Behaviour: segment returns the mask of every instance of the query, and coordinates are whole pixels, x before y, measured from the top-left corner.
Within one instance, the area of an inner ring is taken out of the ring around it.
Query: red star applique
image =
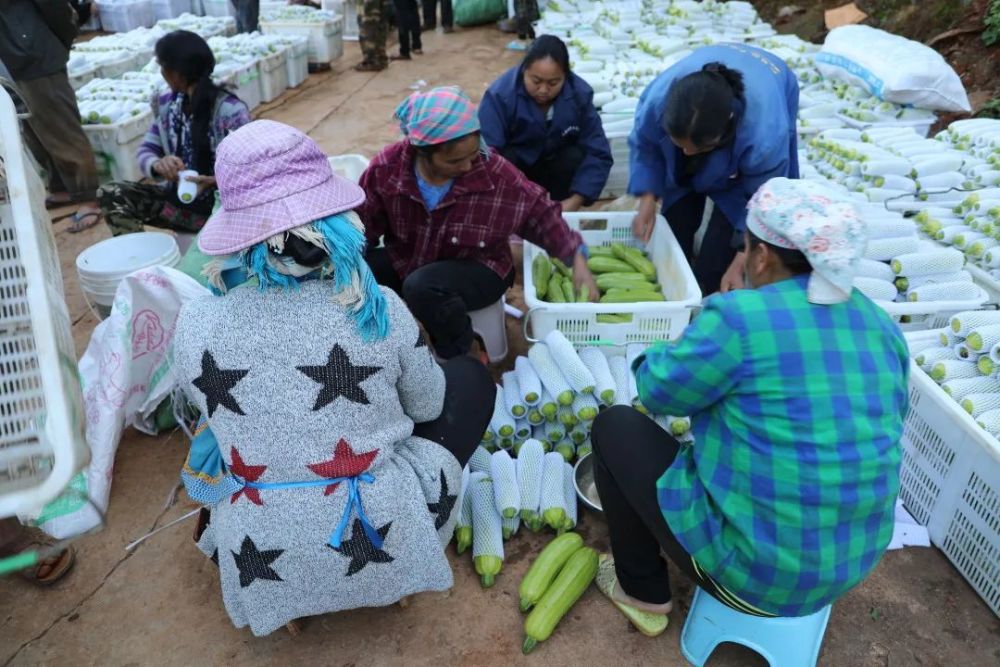
[[[236,448],[232,446],[231,451],[231,458],[232,462],[229,467],[231,472],[247,482],[256,482],[263,474],[268,467],[262,465],[254,466],[245,464]],[[245,495],[248,500],[254,504],[260,506],[264,506],[259,494],[259,489],[245,487],[232,495],[231,499],[231,503],[235,503],[241,495]]]
[[[335,448],[333,458],[329,461],[306,465],[310,470],[320,476],[325,478],[354,477],[366,471],[379,452],[378,449],[367,452],[356,454],[350,445],[344,439],[340,439]],[[334,484],[326,487],[323,495],[330,495],[335,491],[338,485]]]

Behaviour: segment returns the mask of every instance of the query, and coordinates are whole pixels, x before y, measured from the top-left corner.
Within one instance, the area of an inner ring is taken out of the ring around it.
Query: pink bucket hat
[[[308,224],[319,219],[354,209],[365,201],[365,193],[359,186],[334,174],[327,157],[313,140],[297,129],[271,120],[260,120],[245,125],[224,139],[218,147],[215,168],[222,206],[207,222],[199,237],[199,249],[209,256],[227,255],[242,251],[279,233]]]

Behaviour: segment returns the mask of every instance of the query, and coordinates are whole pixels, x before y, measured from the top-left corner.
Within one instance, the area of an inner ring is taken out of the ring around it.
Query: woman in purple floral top
[[[142,231],[145,224],[187,232],[198,232],[211,213],[217,188],[214,176],[215,149],[224,137],[251,121],[248,108],[240,99],[214,83],[211,77],[215,67],[214,55],[205,40],[191,32],[179,30],[168,34],[156,43],[156,56],[171,91],[160,96],[154,104],[155,120],[138,152],[137,158],[143,174],[157,183],[112,182],[102,187],[98,194],[102,211],[114,235]],[[199,175],[186,178],[198,184],[198,193],[194,201],[183,204],[178,197],[178,180],[183,170],[194,170]]]

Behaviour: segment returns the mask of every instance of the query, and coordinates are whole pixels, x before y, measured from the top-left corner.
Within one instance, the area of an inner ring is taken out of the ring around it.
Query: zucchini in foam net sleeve
[[[541,382],[528,358],[524,356],[518,356],[515,362],[515,372],[518,385],[521,393],[521,397],[525,405],[532,407],[537,406],[541,398]]]
[[[562,406],[568,406],[572,404],[574,393],[559,367],[548,346],[544,344],[535,344],[529,350],[528,356],[546,391]]]
[[[515,420],[508,412],[504,399],[504,393],[502,388],[498,384],[496,388],[494,412],[491,421],[490,426],[491,430],[501,438],[510,438],[515,434],[516,428]]]
[[[456,552],[460,555],[471,546],[473,538],[472,519],[471,496],[468,491],[469,482],[472,474],[468,466],[463,469],[462,483],[458,501],[459,511],[456,522],[455,532]]]
[[[524,418],[527,413],[527,408],[523,401],[520,389],[515,371],[509,371],[502,374],[502,383],[505,406],[509,414],[516,419]]]
[[[579,356],[594,377],[595,383],[595,395],[605,406],[614,405],[616,386],[606,355],[595,347],[587,347],[579,351]]]
[[[476,573],[480,576],[482,586],[486,588],[491,587],[501,570],[504,556],[502,520],[495,507],[492,482],[487,475],[477,474],[469,478],[472,497],[473,549],[473,560]]]
[[[520,506],[520,493],[517,486],[517,475],[514,460],[506,451],[498,451],[491,456],[491,473],[496,511],[505,519],[510,519],[518,513]]]
[[[565,461],[563,456],[555,451],[546,454],[543,460],[542,488],[540,505],[542,516],[546,524],[554,530],[561,532],[566,518],[564,483],[563,478]]]
[[[595,378],[581,359],[575,348],[562,332],[554,328],[545,338],[545,342],[548,346],[551,356],[564,377],[575,392],[585,394],[593,393],[595,386]]]
[[[543,445],[539,440],[533,438],[527,440],[521,448],[516,463],[517,481],[520,494],[520,517],[530,530],[537,531],[542,527],[542,521],[539,514],[541,499],[542,477],[545,452]]]

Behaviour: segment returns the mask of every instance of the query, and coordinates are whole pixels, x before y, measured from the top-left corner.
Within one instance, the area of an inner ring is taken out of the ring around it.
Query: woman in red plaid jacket
[[[587,265],[587,249],[578,233],[570,229],[562,217],[561,206],[501,156],[491,152],[482,141],[476,109],[467,96],[456,88],[440,88],[410,96],[395,113],[406,139],[382,149],[359,180],[368,200],[357,210],[365,224],[369,249],[366,257],[378,282],[399,292],[430,336],[438,356],[445,359],[471,352],[481,358],[484,352],[472,329],[468,313],[496,302],[514,282],[514,268],[508,238],[515,234],[539,246],[571,267],[577,289],[586,284],[593,298],[599,293]],[[376,247],[382,238],[385,247]]]

